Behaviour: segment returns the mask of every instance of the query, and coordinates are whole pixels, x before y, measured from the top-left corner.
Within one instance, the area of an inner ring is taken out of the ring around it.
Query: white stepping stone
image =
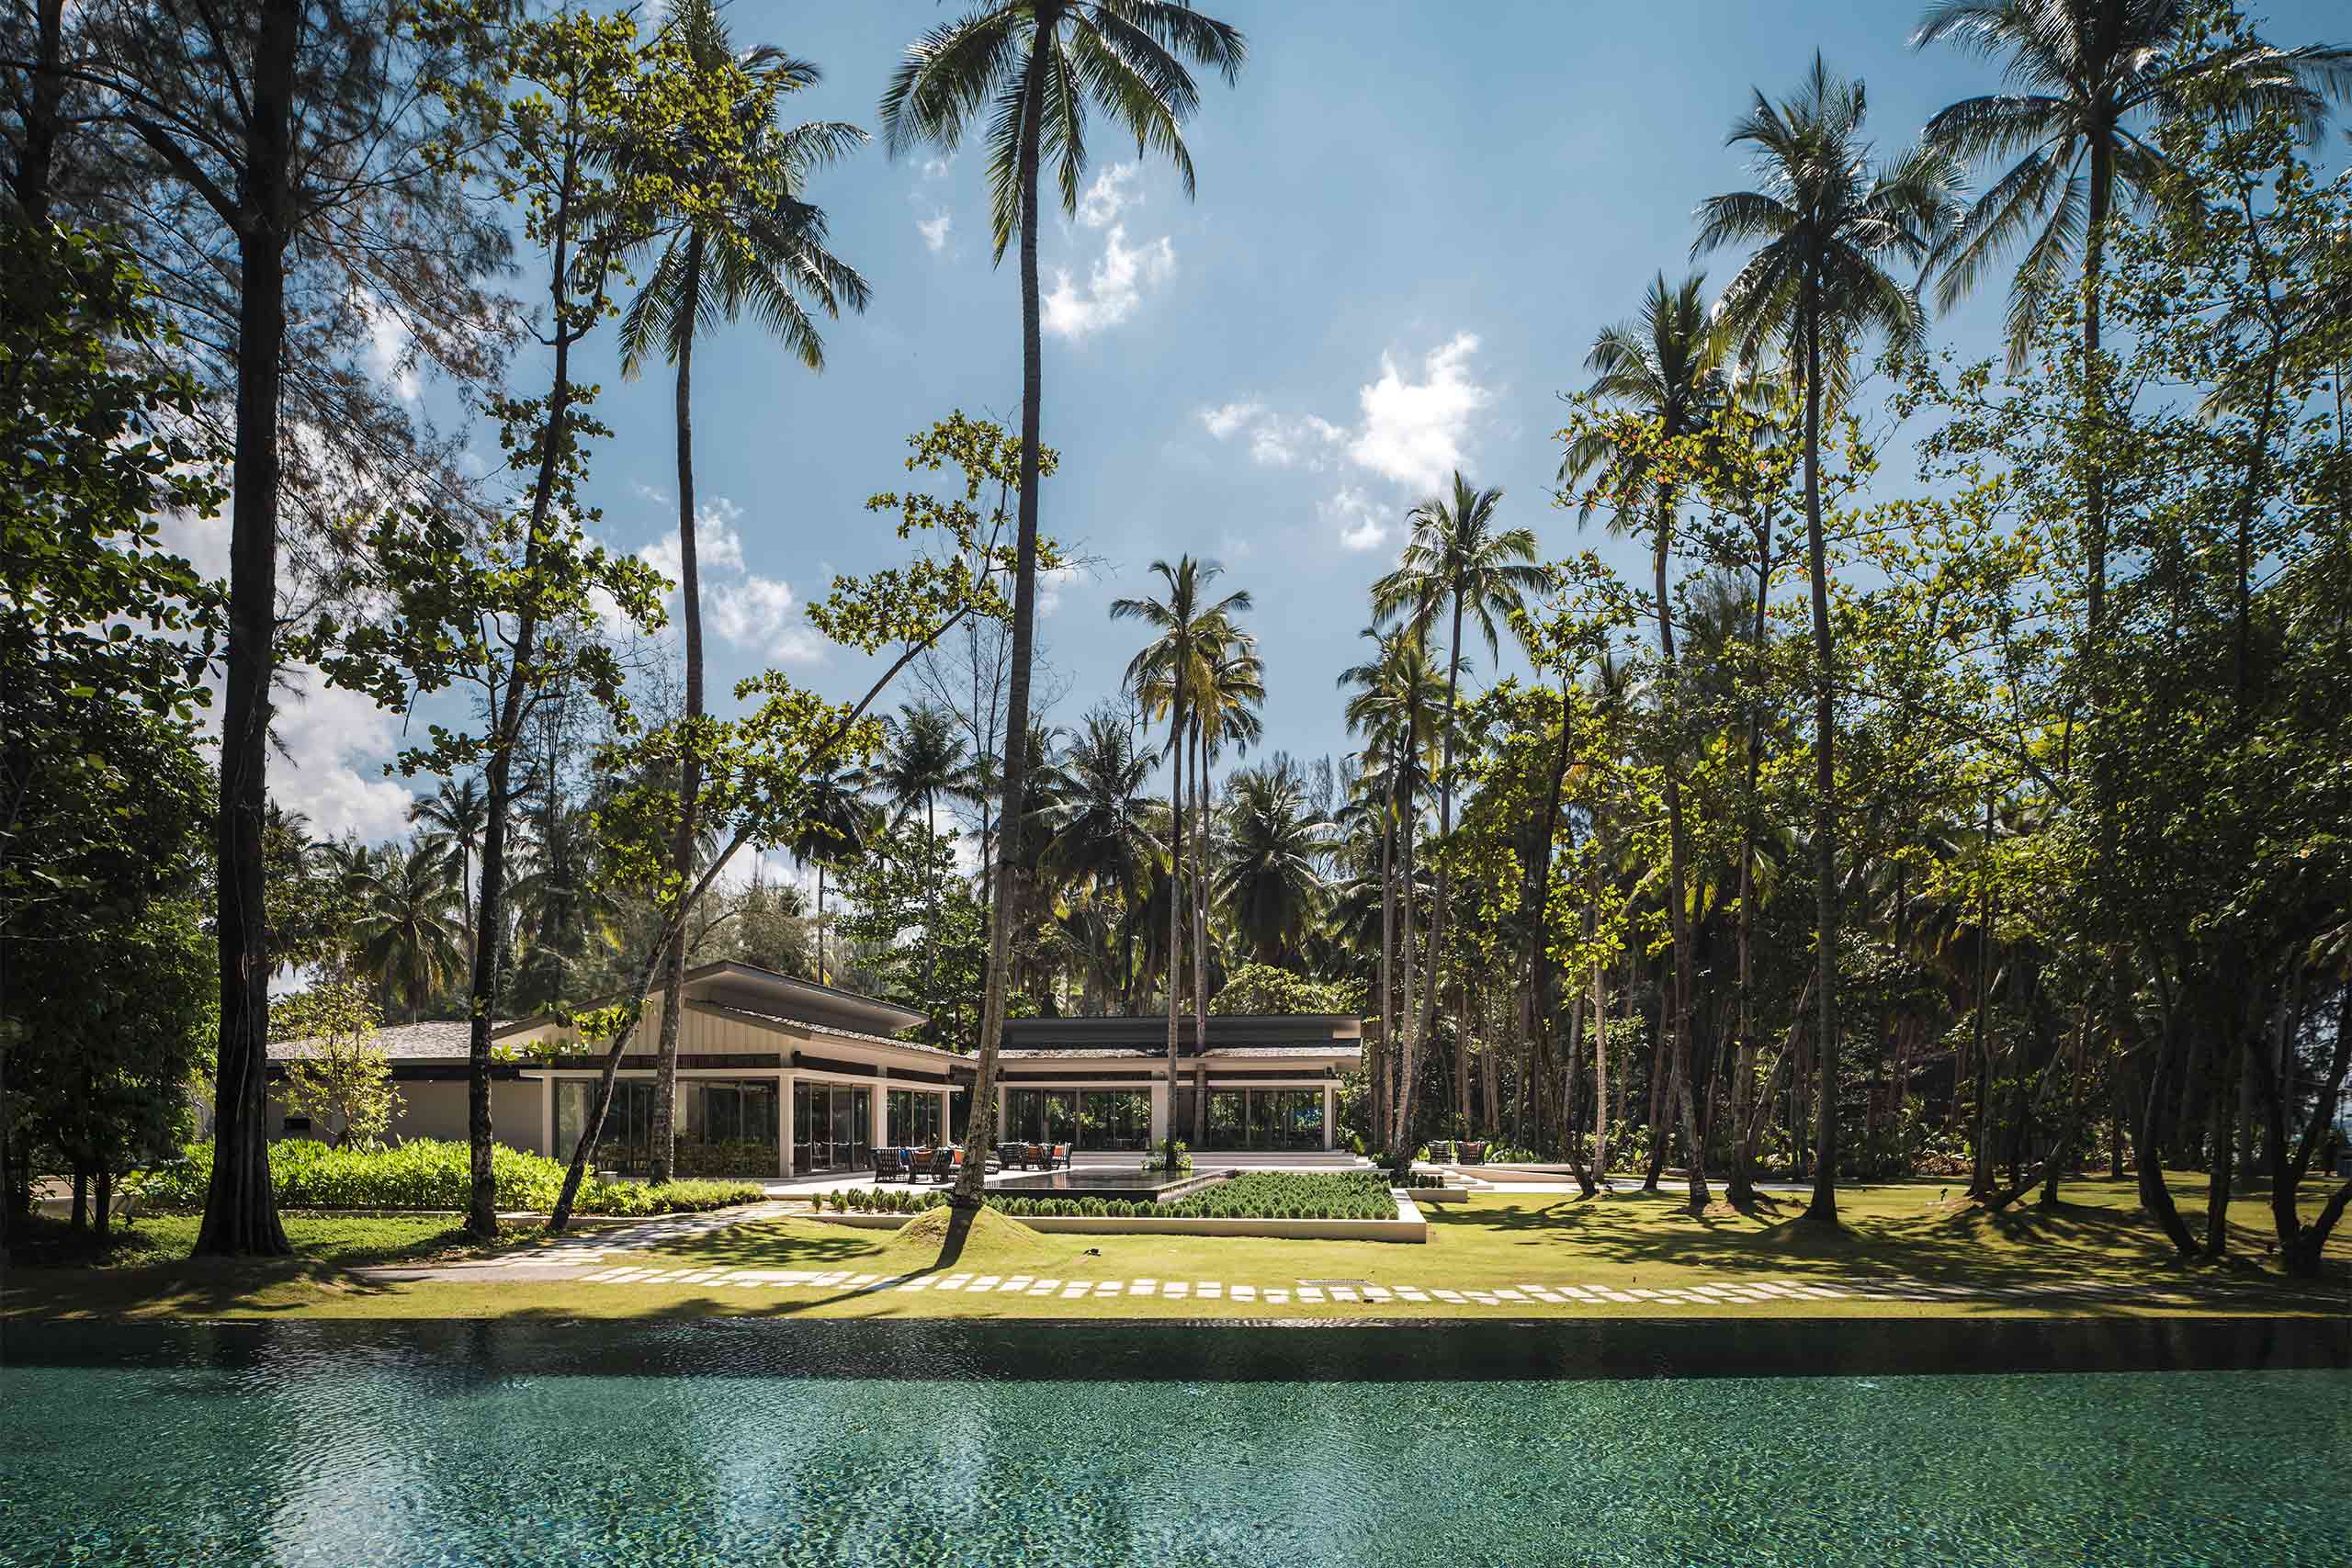
[[[1521,1291],[1514,1289],[1501,1289],[1494,1292],[1497,1297],[1502,1300],[1517,1302],[1528,1299]]]
[[[1253,1300],[1256,1296],[1256,1288],[1250,1285],[1236,1284],[1230,1291],[1231,1298],[1237,1300]]]
[[[1329,1292],[1333,1300],[1354,1302],[1359,1299],[1356,1290],[1349,1287],[1333,1287]]]
[[[1271,1288],[1266,1291],[1264,1299],[1270,1304],[1287,1304],[1290,1293],[1287,1290],[1279,1288]]]
[[[1602,1289],[1600,1293],[1604,1299],[1622,1303],[1633,1303],[1638,1299],[1634,1296],[1612,1290]]]
[[[1410,1287],[1400,1287],[1397,1293],[1404,1301],[1426,1303],[1430,1298],[1423,1292]]]
[[[1205,1283],[1196,1286],[1194,1294],[1203,1299],[1223,1299],[1223,1287],[1216,1283]]]
[[[1363,1294],[1367,1300],[1374,1302],[1385,1302],[1390,1299],[1392,1292],[1385,1287],[1374,1285],[1363,1287]]]
[[[1324,1300],[1324,1293],[1320,1289],[1312,1287],[1301,1287],[1296,1291],[1297,1299],[1303,1302],[1320,1302]]]
[[[1563,1303],[1566,1298],[1552,1292],[1541,1290],[1533,1290],[1529,1292],[1537,1300],[1555,1304]]]
[[[1149,1296],[1156,1294],[1156,1287],[1152,1281],[1134,1281],[1127,1289],[1130,1295]]]
[[[1459,1292],[1441,1289],[1431,1292],[1441,1301],[1455,1303],[1461,1303],[1465,1298]]]

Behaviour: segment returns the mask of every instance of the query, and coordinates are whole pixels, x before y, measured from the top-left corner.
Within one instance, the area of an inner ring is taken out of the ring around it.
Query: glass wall
[[[891,1089],[888,1092],[886,1111],[888,1140],[897,1146],[936,1146],[943,1136],[940,1096],[933,1090]]]
[[[1078,1090],[1012,1089],[1007,1093],[1007,1138],[1015,1141],[1047,1144],[1067,1143],[1078,1146]]]
[[[676,1158],[681,1175],[707,1176],[772,1173],[778,1168],[777,1085],[755,1080],[686,1079],[681,1081],[682,1115]]]
[[[649,1162],[655,1084],[649,1080],[619,1079],[615,1083],[615,1092],[592,1160],[596,1166],[619,1169],[624,1174],[641,1174]],[[555,1086],[556,1158],[568,1161],[594,1107],[598,1086],[595,1079],[559,1078]]]
[[[1066,1144],[1081,1150],[1142,1150],[1149,1140],[1151,1099],[1147,1092],[1124,1090],[1015,1089],[1007,1094],[1007,1139],[1024,1143]]]
[[[1213,1089],[1208,1097],[1207,1142],[1211,1148],[1306,1150],[1323,1148],[1323,1094],[1321,1089]]]
[[[872,1089],[797,1083],[794,1087],[794,1132],[797,1172],[866,1168],[871,1161]]]

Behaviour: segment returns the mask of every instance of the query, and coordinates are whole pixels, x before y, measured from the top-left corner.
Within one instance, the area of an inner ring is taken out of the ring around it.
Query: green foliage
[[[1394,1219],[1397,1211],[1385,1174],[1374,1172],[1244,1171],[1227,1180],[1159,1205],[1159,1213],[1173,1217],[1362,1219]]]
[[[270,1036],[274,1043],[300,1043],[301,1053],[286,1057],[282,1097],[288,1109],[329,1128],[329,1145],[371,1146],[382,1138],[405,1101],[392,1083],[389,1059],[374,1045],[381,1011],[364,988],[349,982],[322,981],[306,990],[273,1000],[269,1018]]]
[[[270,1167],[277,1201],[281,1207],[444,1210],[465,1211],[471,1194],[469,1151],[463,1143],[424,1139],[380,1148],[334,1147],[308,1139],[284,1139],[270,1145]],[[582,1187],[575,1207],[579,1213],[626,1216],[702,1211],[760,1201],[764,1191],[755,1183],[697,1180],[655,1185],[597,1181]],[[496,1206],[503,1211],[544,1212],[552,1209],[565,1172],[560,1162],[498,1144],[492,1149]],[[200,1208],[209,1179],[213,1147],[208,1141],[187,1145],[184,1160],[141,1178],[136,1185],[147,1202],[164,1209]]]

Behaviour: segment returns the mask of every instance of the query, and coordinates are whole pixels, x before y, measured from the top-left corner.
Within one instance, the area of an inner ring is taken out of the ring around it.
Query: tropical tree
[[[455,859],[469,951],[475,930],[470,873],[487,821],[487,804],[479,776],[469,774],[460,779],[440,779],[434,795],[414,796],[408,809],[409,823],[425,829],[419,841],[445,851]]]
[[[1209,585],[1222,573],[1222,567],[1186,555],[1173,564],[1155,559],[1151,567],[1166,586],[1165,598],[1118,598],[1109,609],[1113,620],[1136,619],[1158,635],[1130,660],[1125,681],[1149,712],[1168,715],[1172,818],[1170,843],[1167,1057],[1170,1097],[1174,1095],[1178,1072],[1183,916],[1182,863],[1185,853],[1185,762],[1196,694],[1208,685],[1211,667],[1221,647],[1238,635],[1230,617],[1251,606],[1250,595],[1242,590],[1211,604],[1205,600]]]
[[[1036,264],[1041,162],[1051,156],[1063,211],[1075,214],[1086,159],[1085,125],[1090,104],[1134,136],[1138,152],[1155,149],[1176,164],[1188,198],[1194,189],[1193,168],[1181,131],[1199,102],[1187,61],[1235,80],[1247,52],[1241,33],[1177,0],[993,0],[961,19],[929,31],[908,50],[883,96],[881,112],[886,145],[894,157],[923,143],[952,152],[985,113],[994,257],[1000,263],[1017,232],[1023,321],[1023,400],[1012,650],[1000,821],[1019,823],[1025,812],[1035,614],[1042,413],[1041,305]],[[973,1149],[956,1197],[960,1206],[976,1207],[981,1200],[985,1150],[991,1127],[997,1058],[1009,981],[1010,927],[994,921],[971,1122]],[[1008,908],[1021,874],[1012,832],[997,847],[995,906]]]
[[[1274,765],[1240,770],[1229,779],[1224,810],[1227,834],[1216,888],[1250,957],[1259,964],[1295,968],[1302,964],[1304,939],[1326,901],[1329,889],[1318,867],[1337,830],[1307,807],[1297,773],[1278,760]]]
[[[812,864],[817,872],[816,923],[817,936],[817,980],[827,984],[825,902],[828,868],[860,854],[879,831],[876,810],[865,798],[859,775],[846,769],[832,768],[811,778],[800,824],[790,843],[790,852],[804,868]]]
[[[1131,727],[1114,712],[1091,712],[1042,781],[1040,812],[1046,835],[1040,870],[1065,884],[1075,884],[1115,904],[1123,915],[1117,927],[1119,990],[1125,1009],[1132,1010],[1134,916],[1147,899],[1152,863],[1163,852],[1156,824],[1159,805],[1146,793],[1152,759],[1136,747]]]
[[[1210,921],[1213,886],[1209,841],[1215,816],[1209,777],[1211,765],[1225,743],[1230,741],[1239,752],[1262,737],[1262,725],[1257,712],[1264,698],[1263,668],[1254,638],[1228,622],[1209,647],[1192,704],[1191,742],[1194,754],[1190,885],[1193,890],[1193,1008],[1197,1041],[1204,1042],[1209,997]],[[1204,1093],[1194,1094],[1193,1142],[1205,1142],[1206,1101]]]
[[[1873,332],[1904,347],[1917,344],[1925,320],[1916,293],[1885,270],[1890,258],[1924,264],[1957,213],[1958,174],[1948,154],[1908,149],[1883,164],[1874,163],[1860,133],[1867,107],[1863,84],[1833,76],[1818,54],[1804,84],[1792,98],[1776,104],[1758,91],[1728,140],[1754,148],[1762,188],[1717,196],[1702,204],[1694,254],[1734,243],[1759,243],[1717,306],[1730,329],[1753,350],[1775,340],[1804,390],[1804,482],[1815,662],[1816,926],[1818,974],[1815,997],[1820,1082],[1815,1181],[1806,1217],[1815,1224],[1835,1225],[1838,909],[1835,747],[1836,653],[1829,613],[1820,467],[1822,411],[1848,387],[1854,351]]]
[[[1408,514],[1414,530],[1396,569],[1374,582],[1372,592],[1374,614],[1381,621],[1401,618],[1425,638],[1440,615],[1450,611],[1451,623],[1438,779],[1441,847],[1452,829],[1454,750],[1464,622],[1466,615],[1488,647],[1491,657],[1500,657],[1497,620],[1523,608],[1524,595],[1547,584],[1548,575],[1536,562],[1536,539],[1531,528],[1499,528],[1497,514],[1504,495],[1499,486],[1476,491],[1457,468],[1450,495],[1430,496]],[[1422,1003],[1419,1037],[1425,1039],[1433,1032],[1441,987],[1438,968],[1447,933],[1451,881],[1449,864],[1442,852],[1437,863],[1428,941],[1430,980]],[[1457,1103],[1467,1104],[1467,1038],[1465,1031],[1457,1039]]]
[[[463,927],[451,919],[458,894],[456,869],[448,854],[422,847],[407,850],[389,846],[359,886],[362,899],[354,932],[358,967],[375,977],[387,998],[396,995],[412,1021],[447,994],[468,965]]]
[[[1668,827],[1668,912],[1674,947],[1674,987],[1668,1017],[1672,1043],[1671,1066],[1686,1140],[1692,1149],[1689,1170],[1690,1213],[1703,1213],[1708,1198],[1690,1044],[1692,973],[1679,747],[1681,728],[1673,606],[1668,567],[1674,549],[1678,501],[1675,481],[1646,442],[1629,447],[1601,425],[1583,430],[1568,446],[1559,472],[1563,484],[1574,483],[1597,468],[1610,468],[1610,484],[1586,496],[1579,516],[1589,518],[1603,491],[1627,501],[1647,500],[1666,716],[1665,793]],[[1606,327],[1598,334],[1585,364],[1595,376],[1588,395],[1597,401],[1618,405],[1647,423],[1647,438],[1670,445],[1706,428],[1729,396],[1730,381],[1722,369],[1724,335],[1712,323],[1703,296],[1704,275],[1694,273],[1671,288],[1661,272],[1652,283],[1638,320]],[[1629,508],[1620,507],[1611,529],[1639,529]]]
[[[798,195],[810,173],[864,144],[865,133],[854,125],[825,120],[784,127],[776,115],[784,96],[817,85],[820,68],[766,44],[738,52],[714,0],[682,0],[663,24],[687,68],[727,99],[716,144],[698,118],[672,122],[647,140],[623,144],[618,159],[641,175],[678,177],[678,188],[696,197],[632,233],[636,254],[656,256],[644,284],[623,314],[620,331],[624,376],[636,377],[651,353],[661,353],[674,367],[680,612],[685,660],[684,722],[693,730],[706,713],[692,436],[692,360],[696,334],[749,310],[809,370],[822,370],[824,346],[810,309],[836,318],[842,305],[863,311],[869,295],[865,279],[827,248],[826,216]],[[671,951],[664,980],[651,1168],[654,1180],[667,1179],[673,1161],[679,995],[685,965],[684,931]],[[681,875],[688,870],[701,784],[701,750],[689,744],[680,757],[674,858]]]
[[[1344,711],[1350,732],[1367,738],[1366,765],[1361,779],[1380,823],[1383,891],[1380,1026],[1381,1055],[1397,1075],[1394,1092],[1386,1091],[1384,1074],[1375,1098],[1385,1098],[1389,1113],[1385,1122],[1375,1116],[1374,1138],[1385,1141],[1401,1163],[1410,1163],[1411,1088],[1417,1077],[1419,1032],[1414,1029],[1414,847],[1422,797],[1437,748],[1438,717],[1446,694],[1429,656],[1427,641],[1408,625],[1384,631],[1366,626],[1362,635],[1376,644],[1375,657],[1340,673],[1340,689],[1352,691]],[[1401,963],[1401,1000],[1388,973],[1393,952]]]
[[[941,794],[960,795],[967,791],[971,776],[970,761],[952,714],[928,704],[905,705],[899,719],[890,724],[889,749],[867,780],[894,807],[893,828],[902,824],[919,804],[924,812],[926,846],[938,840],[936,808]],[[933,994],[936,930],[926,933],[924,995]],[[930,876],[929,897],[935,926],[939,899],[940,874],[935,867]]]

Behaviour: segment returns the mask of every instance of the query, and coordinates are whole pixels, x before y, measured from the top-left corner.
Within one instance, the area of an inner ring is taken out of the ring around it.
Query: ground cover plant
[[[280,1207],[410,1210],[464,1210],[470,1191],[469,1153],[465,1144],[421,1138],[389,1147],[337,1149],[309,1139],[285,1139],[271,1145],[270,1165],[276,1201]],[[707,1210],[759,1201],[765,1193],[756,1182],[682,1179],[659,1186],[613,1181],[594,1181],[582,1187],[576,1211],[588,1215],[640,1215]],[[505,1212],[546,1213],[552,1208],[565,1175],[560,1162],[500,1145],[494,1146],[493,1168],[497,1208]],[[143,1204],[164,1211],[201,1208],[210,1175],[212,1146],[201,1142],[187,1145],[183,1160],[141,1175],[134,1184]]]
[[[1035,1198],[989,1194],[987,1206],[1008,1217],[1125,1217],[1295,1219],[1394,1219],[1397,1212],[1385,1177],[1374,1172],[1246,1172],[1227,1181],[1165,1203],[1124,1199],[1085,1198]],[[945,1191],[876,1188],[840,1190],[824,1195],[820,1202],[835,1213],[921,1213],[947,1202]],[[1434,1185],[1435,1178],[1419,1178],[1418,1185]]]

